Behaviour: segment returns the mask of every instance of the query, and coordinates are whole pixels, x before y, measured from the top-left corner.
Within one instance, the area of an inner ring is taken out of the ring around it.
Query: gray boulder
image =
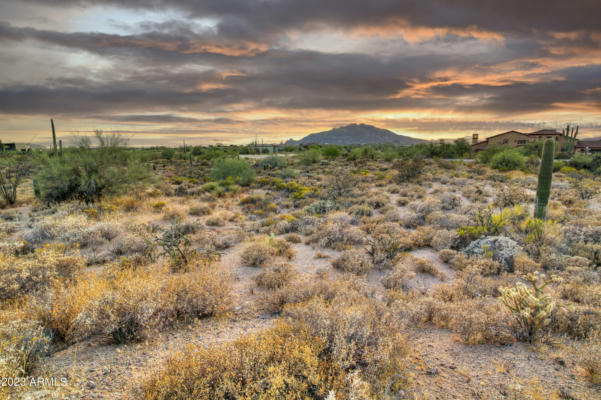
[[[522,247],[518,245],[518,243],[511,239],[503,236],[491,236],[481,238],[473,242],[461,251],[468,256],[484,256],[485,250],[492,253],[492,259],[498,262],[509,272],[513,272],[514,268],[514,257],[522,251]]]

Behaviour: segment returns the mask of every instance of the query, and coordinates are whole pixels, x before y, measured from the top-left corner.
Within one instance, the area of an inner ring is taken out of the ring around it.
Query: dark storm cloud
[[[117,20],[120,8],[158,11],[160,15],[177,15],[179,19],[140,22],[119,21],[125,34],[63,31],[31,26],[18,26],[7,16],[0,16],[0,66],[17,71],[24,64],[45,72],[38,78],[16,80],[8,73],[0,75],[0,114],[60,114],[118,124],[157,126],[173,132],[188,133],[183,127],[202,134],[244,124],[240,116],[227,118],[229,112],[245,112],[313,110],[365,112],[426,110],[467,115],[477,111],[504,117],[554,109],[561,103],[601,110],[601,26],[598,22],[601,6],[599,0],[566,1],[426,0],[350,0],[342,2],[331,0],[232,0],[30,0],[34,3],[91,11],[85,18],[93,18],[94,5],[114,5]],[[58,60],[50,69],[34,50],[41,48],[56,55]],[[589,66],[566,68],[574,57],[590,57]],[[220,113],[224,118],[200,119],[182,113]],[[279,125],[276,117],[254,122],[254,126]],[[335,41],[337,33],[343,39],[340,45]]]
[[[194,17],[214,17],[221,21],[218,27],[220,34],[237,37],[276,33],[291,29],[310,29],[318,24],[330,27],[380,27],[386,24],[404,20],[416,26],[462,28],[476,27],[499,32],[530,32],[534,30],[568,31],[581,30],[600,31],[601,3],[597,0],[583,0],[568,2],[564,0],[504,0],[418,0],[347,0],[343,2],[336,0],[285,0],[259,1],[237,0],[81,0],[33,0],[37,3],[55,5],[87,5],[108,4],[139,9],[179,9]]]
[[[116,122],[132,123],[192,123],[196,126],[203,124],[230,124],[238,122],[238,121],[228,118],[217,118],[203,119],[188,117],[184,117],[171,114],[142,114],[140,115],[92,115],[85,117],[88,119],[93,119]]]
[[[559,103],[585,103],[601,110],[601,65],[588,65],[590,66],[568,68],[560,71],[556,71],[557,78],[549,80],[542,80],[538,82],[517,82],[500,85],[485,85],[481,84],[467,85],[457,84],[433,86],[430,90],[431,94],[452,98],[468,96],[479,99],[477,104],[457,105],[457,110],[473,110],[478,109],[482,110],[495,111],[499,113],[522,113],[549,109]]]

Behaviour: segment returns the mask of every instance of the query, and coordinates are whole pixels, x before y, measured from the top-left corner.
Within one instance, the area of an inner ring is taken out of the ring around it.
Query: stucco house
[[[566,138],[562,133],[549,129],[545,129],[530,133],[522,133],[514,130],[502,133],[489,137],[482,141],[478,141],[478,134],[473,134],[472,139],[472,149],[476,152],[486,149],[491,145],[519,147],[524,145],[532,141],[548,139],[554,139],[556,142],[556,151],[559,153],[566,143]]]

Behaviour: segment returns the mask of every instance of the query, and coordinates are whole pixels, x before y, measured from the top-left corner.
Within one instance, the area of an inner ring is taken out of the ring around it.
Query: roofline
[[[506,134],[511,133],[516,133],[523,136],[528,136],[528,134],[524,134],[524,133],[512,130],[510,131],[509,131],[501,133],[491,136],[487,138],[486,137],[486,142],[487,141],[492,138]]]

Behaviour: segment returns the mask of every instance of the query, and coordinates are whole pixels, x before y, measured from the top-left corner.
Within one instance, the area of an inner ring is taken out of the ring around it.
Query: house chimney
[[[478,133],[473,133],[472,138],[472,144],[474,144],[478,143],[478,137],[479,137]]]

